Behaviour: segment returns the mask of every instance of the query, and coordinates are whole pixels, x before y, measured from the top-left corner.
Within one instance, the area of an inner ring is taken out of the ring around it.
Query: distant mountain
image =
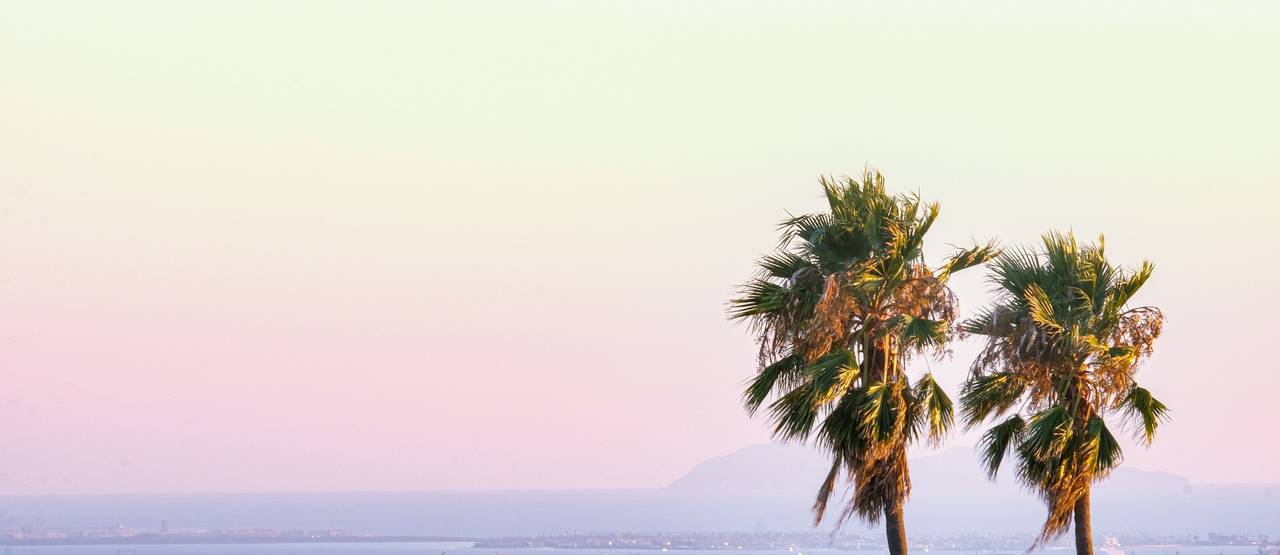
[[[669,485],[668,489],[685,490],[751,492],[809,492],[814,490],[831,466],[823,453],[806,446],[775,444],[761,444],[743,448],[730,454],[706,460]],[[955,447],[937,453],[911,458],[911,477],[917,487],[931,490],[950,491],[971,489],[983,491],[999,487],[986,479],[973,448]],[[1145,490],[1180,491],[1191,486],[1189,479],[1169,473],[1121,467],[1107,481],[1105,488],[1124,491]]]
[[[163,519],[174,529],[223,527],[344,528],[353,533],[479,536],[523,535],[623,531],[647,532],[798,531],[813,529],[809,510],[816,487],[828,468],[821,454],[805,447],[762,444],[702,462],[665,488],[620,490],[170,495],[20,496],[0,497],[0,528],[124,526],[142,530],[155,529]],[[1176,475],[1122,468],[1094,492],[1095,530],[1101,534],[1126,531],[1164,533],[1263,533],[1280,536],[1280,484],[1198,485]],[[984,479],[972,448],[955,448],[912,459],[913,496],[906,507],[910,533],[920,535],[962,533],[1034,533],[1045,511],[1036,497],[1022,490],[1006,475],[995,484]]]
[[[750,492],[755,491],[791,492],[813,490],[830,468],[830,464],[820,452],[807,447],[776,444],[761,444],[743,448],[730,454],[706,460],[669,485],[667,489],[686,490]]]
[[[1280,531],[1280,484],[1218,485],[1194,485],[1186,478],[1165,472],[1147,471],[1122,466],[1094,490],[1095,530],[1188,533],[1218,531],[1273,533]],[[994,483],[986,479],[973,448],[957,447],[911,459],[912,496],[907,507],[915,533],[1003,532],[1034,531],[1045,511],[1039,499],[1020,488],[1006,471]],[[822,453],[804,446],[757,445],[705,461],[671,484],[668,489],[685,492],[788,493],[809,502],[829,467]]]

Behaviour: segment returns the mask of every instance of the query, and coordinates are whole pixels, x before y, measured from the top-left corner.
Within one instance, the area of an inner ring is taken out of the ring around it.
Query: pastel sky
[[[774,224],[787,213],[819,208],[817,175],[855,173],[872,163],[901,191],[918,190],[944,207],[929,248],[939,261],[950,244],[991,237],[1016,245],[1054,227],[1092,236],[1105,231],[1111,256],[1128,265],[1150,257],[1158,271],[1138,301],[1162,306],[1169,318],[1165,336],[1139,379],[1175,410],[1154,448],[1128,448],[1128,464],[1179,473],[1201,482],[1280,481],[1275,317],[1280,126],[1280,5],[1271,2],[1125,3],[1068,8],[1056,3],[918,3],[909,7],[720,3],[156,2],[3,2],[0,22],[0,493],[166,492],[633,487],[661,486],[705,458],[767,440],[767,425],[739,408],[740,385],[754,370],[751,337],[724,319],[724,302],[774,240]],[[932,370],[954,389],[977,344],[965,343]],[[983,275],[975,270],[954,283],[966,308],[984,302]],[[972,445],[975,434],[957,434],[951,444]]]

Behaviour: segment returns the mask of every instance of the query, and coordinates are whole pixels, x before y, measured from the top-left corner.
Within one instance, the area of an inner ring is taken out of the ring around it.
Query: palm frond
[[[846,462],[860,460],[867,452],[866,437],[862,429],[860,413],[864,406],[867,393],[867,387],[856,387],[850,389],[837,401],[822,421],[816,435],[817,443],[837,456],[843,458]]]
[[[758,409],[775,391],[779,387],[788,388],[795,386],[801,372],[805,368],[803,356],[794,353],[766,366],[750,380],[743,394],[744,404],[750,414],[754,414]]]
[[[845,393],[860,373],[860,366],[854,353],[847,349],[840,349],[822,356],[814,363],[804,368],[803,373],[805,377],[806,386],[811,392],[811,402],[815,405],[826,405]]]
[[[948,322],[944,320],[938,320],[901,314],[897,316],[886,325],[898,330],[899,339],[904,348],[920,351],[941,348],[948,341]]]
[[[939,279],[945,281],[954,273],[960,271],[983,264],[996,258],[1001,252],[994,240],[984,244],[976,244],[971,247],[959,250],[950,257],[939,269]]]
[[[895,250],[897,255],[895,259],[907,261],[914,260],[921,256],[921,250],[925,235],[936,221],[940,211],[940,206],[937,202],[924,205],[924,215],[917,215],[917,211],[913,206],[906,218],[912,223],[906,227],[904,238],[899,248]],[[914,202],[919,203],[917,195]]]
[[[1002,294],[1017,299],[1021,299],[1029,285],[1041,282],[1044,278],[1045,271],[1041,264],[1040,256],[1036,251],[1023,247],[1016,247],[1011,249],[1005,249],[991,264],[991,273],[988,279],[995,289]]]
[[[765,276],[792,281],[800,271],[816,267],[811,261],[793,251],[779,251],[762,257],[758,263]]]
[[[1123,454],[1119,443],[1109,430],[1101,417],[1094,416],[1089,421],[1086,427],[1087,446],[1085,450],[1085,455],[1087,462],[1087,470],[1094,480],[1099,480],[1105,477],[1123,461]]]
[[[812,510],[815,516],[814,523],[815,527],[819,525],[824,517],[830,500],[834,492],[837,483],[839,479],[839,473],[843,466],[843,460],[838,456],[833,457],[832,465],[827,475],[820,485]]]
[[[1066,450],[1072,439],[1074,430],[1072,417],[1065,408],[1058,404],[1033,415],[1027,422],[1023,446],[1032,457],[1041,461],[1048,461],[1056,459]]]
[[[801,364],[801,368],[793,379],[794,387],[779,396],[770,406],[770,417],[775,426],[774,434],[785,440],[801,440],[808,436],[821,414],[827,409],[826,405],[832,400],[844,394],[859,372],[854,353],[848,350],[839,350],[824,355],[812,364],[808,365],[792,360],[788,364]]]
[[[741,295],[729,301],[729,318],[735,320],[739,320],[766,315],[786,308],[789,292],[785,286],[763,279],[756,279],[748,283],[741,288]]]
[[[774,425],[773,435],[784,441],[801,441],[808,437],[823,408],[813,404],[811,392],[808,388],[798,387],[778,397],[769,405],[770,413],[770,419]]]
[[[966,382],[961,391],[962,417],[966,429],[970,429],[989,418],[997,417],[1012,407],[1019,400],[1026,390],[1026,380],[1014,371],[993,373],[984,375],[975,375]]]
[[[1024,295],[1027,303],[1029,316],[1038,324],[1051,330],[1058,331],[1064,330],[1064,326],[1057,321],[1053,301],[1040,285],[1032,283],[1026,289]]]
[[[1153,441],[1157,429],[1160,423],[1167,419],[1168,409],[1166,405],[1152,396],[1148,390],[1135,384],[1124,398],[1121,407],[1126,417],[1136,423],[1136,438],[1148,445]]]
[[[923,434],[933,446],[939,445],[954,423],[954,408],[953,403],[944,390],[936,381],[931,373],[927,373],[918,380],[913,389],[912,394],[913,404],[918,408],[919,420],[917,434]]]
[[[860,413],[862,430],[864,435],[872,445],[884,446],[893,442],[895,435],[902,432],[905,423],[906,409],[902,393],[902,384],[898,382],[880,382],[868,387]]]
[[[1010,448],[1020,443],[1027,423],[1019,415],[1015,414],[989,429],[981,438],[978,444],[984,469],[989,479],[995,480],[1002,463]]]
[[[1136,271],[1130,274],[1124,276],[1113,285],[1110,303],[1117,307],[1124,307],[1129,301],[1148,280],[1154,271],[1154,264],[1144,260],[1140,268]]]
[[[790,217],[779,224],[780,236],[778,248],[785,247],[795,240],[811,240],[814,234],[831,226],[832,218],[830,214],[816,213]]]

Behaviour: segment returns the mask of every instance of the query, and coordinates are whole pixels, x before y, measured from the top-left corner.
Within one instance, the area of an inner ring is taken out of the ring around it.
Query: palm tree
[[[1164,321],[1160,310],[1150,306],[1128,308],[1128,303],[1150,277],[1154,266],[1146,261],[1135,271],[1113,266],[1106,258],[1101,237],[1097,245],[1079,245],[1072,234],[1050,233],[1043,237],[1043,251],[1024,249],[1004,253],[993,262],[991,281],[999,296],[995,303],[961,325],[963,332],[987,336],[985,347],[973,364],[972,374],[961,393],[962,417],[967,427],[1012,413],[986,431],[978,445],[989,477],[994,479],[1008,450],[1016,453],[1018,478],[1044,499],[1049,512],[1033,548],[1066,532],[1074,518],[1077,555],[1093,555],[1090,521],[1090,488],[1121,463],[1122,452],[1105,419],[1113,414],[1132,426],[1139,441],[1149,445],[1159,423],[1165,419],[1168,408],[1133,380],[1138,367],[1151,353]]]
[[[751,414],[766,406],[777,438],[796,441],[813,441],[832,456],[831,470],[821,483],[814,507],[816,527],[822,520],[835,486],[843,477],[854,493],[837,520],[837,529],[854,516],[874,525],[883,514],[891,555],[904,555],[907,550],[902,507],[911,490],[905,448],[914,440],[939,441],[953,424],[953,404],[929,373],[911,385],[906,375],[909,356],[944,349],[952,335],[957,303],[945,283],[953,272],[984,263],[998,253],[991,243],[960,251],[935,271],[923,262],[922,241],[939,213],[937,203],[924,204],[917,195],[889,195],[880,174],[866,171],[861,179],[820,179],[830,211],[793,217],[781,223],[782,238],[776,252],[759,260],[759,272],[730,303],[730,319],[747,321],[758,340],[760,372],[747,384],[743,402]]]

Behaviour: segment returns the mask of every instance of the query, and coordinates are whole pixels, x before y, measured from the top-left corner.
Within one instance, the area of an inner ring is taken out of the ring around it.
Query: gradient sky
[[[821,206],[815,177],[878,166],[898,191],[918,190],[944,207],[929,249],[941,261],[951,244],[995,236],[1007,244],[1033,241],[1048,228],[1070,228],[1087,237],[1105,231],[1113,259],[1130,265],[1150,257],[1158,270],[1138,301],[1161,305],[1169,317],[1165,336],[1139,378],[1175,411],[1154,448],[1128,448],[1129,465],[1175,472],[1201,482],[1280,481],[1277,438],[1277,225],[1280,131],[1280,4],[1235,2],[1061,6],[1057,3],[916,4],[910,7],[623,3],[227,2],[3,2],[0,16],[0,493],[149,492],[635,487],[662,486],[701,460],[768,439],[764,421],[747,419],[738,402],[739,385],[754,371],[752,338],[724,320],[724,302],[773,242],[778,219]],[[952,388],[961,380],[977,344],[966,343],[932,369]],[[986,288],[977,270],[954,283],[966,308],[983,303]]]

